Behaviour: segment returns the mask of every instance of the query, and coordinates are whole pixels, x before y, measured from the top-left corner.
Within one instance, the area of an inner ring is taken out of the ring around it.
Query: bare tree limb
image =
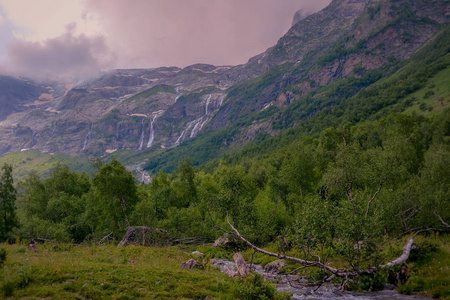
[[[374,194],[372,198],[370,199],[368,203],[367,208],[365,215],[367,218],[370,208],[370,206],[372,202],[376,197],[381,190],[382,187],[384,183],[384,182],[383,180],[380,184],[379,188],[378,189]]]
[[[104,240],[109,238],[113,236],[114,236],[114,232],[112,232],[102,238],[99,242],[97,242],[98,245],[101,244]]]
[[[435,209],[434,212],[434,213],[439,219],[442,223],[444,225],[449,228],[450,228],[450,225],[445,222],[442,218],[436,211]]]
[[[345,278],[345,282],[349,280],[349,278],[353,278],[360,275],[369,275],[380,269],[384,269],[399,265],[406,261],[409,256],[414,243],[414,237],[418,234],[425,231],[436,230],[433,228],[423,229],[418,231],[412,236],[407,241],[403,248],[402,254],[397,258],[383,265],[382,264],[362,270],[352,266],[353,270],[343,269],[337,269],[318,261],[311,261],[276,253],[270,252],[260,248],[250,242],[244,237],[239,232],[231,223],[227,213],[227,220],[228,224],[231,228],[236,236],[256,251],[267,255],[296,262],[306,267],[318,267],[331,274],[323,279],[312,284],[313,285],[320,285],[337,277]]]
[[[303,265],[314,266],[323,268],[332,273],[338,273],[339,271],[340,270],[322,264],[322,263],[315,261],[309,261],[289,256],[271,252],[262,249],[256,246],[243,237],[235,227],[230,223],[228,213],[227,216],[227,222],[234,232],[235,235],[244,242],[248,245],[255,250],[259,252],[267,255],[276,257],[281,259],[285,259],[289,260],[294,261]]]

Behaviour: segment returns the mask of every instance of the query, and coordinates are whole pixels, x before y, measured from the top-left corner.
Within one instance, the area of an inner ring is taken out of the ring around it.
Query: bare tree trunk
[[[319,261],[310,261],[301,259],[264,250],[251,243],[237,231],[238,230],[231,224],[227,213],[227,221],[233,232],[226,231],[226,230],[219,227],[222,230],[230,234],[234,234],[236,236],[256,251],[267,255],[296,262],[306,267],[318,267],[333,274],[313,284],[322,284],[331,280],[336,277],[340,277],[348,281],[349,278],[353,278],[360,275],[368,275],[373,274],[376,270],[390,268],[401,264],[407,260],[410,254],[410,252],[414,243],[414,237],[421,232],[433,230],[433,228],[421,230],[417,232],[411,237],[407,241],[403,248],[401,256],[394,260],[390,261],[384,265],[373,266],[363,270],[358,270],[340,269],[334,268]]]

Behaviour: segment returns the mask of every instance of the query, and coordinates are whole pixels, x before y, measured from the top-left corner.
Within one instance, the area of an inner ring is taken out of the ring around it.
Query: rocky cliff
[[[351,77],[359,78],[371,70],[394,67],[430,40],[440,30],[450,22],[449,1],[435,0],[334,0],[328,7],[317,13],[308,16],[300,14],[299,19],[275,46],[249,60],[247,64],[232,67],[197,64],[185,68],[169,67],[150,69],[117,70],[84,82],[64,91],[62,87],[44,86],[27,81],[6,77],[0,77],[0,119],[4,119],[0,126],[0,153],[33,148],[45,152],[60,152],[73,155],[93,155],[100,156],[122,149],[130,149],[134,154],[148,149],[155,151],[176,146],[203,133],[213,132],[266,110],[265,119],[242,123],[242,128],[230,139],[216,141],[227,146],[234,141],[250,141],[260,133],[273,135],[279,131],[272,126],[275,111],[271,120],[271,107],[281,108],[291,105],[309,93],[339,80]]]

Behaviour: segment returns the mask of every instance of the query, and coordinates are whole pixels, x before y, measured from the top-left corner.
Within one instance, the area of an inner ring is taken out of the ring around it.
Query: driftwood
[[[97,242],[98,245],[101,244],[101,243],[109,238],[114,238],[115,234],[114,236],[114,232],[110,232],[110,233],[102,238],[102,239]]]
[[[162,229],[146,227],[144,226],[137,226],[135,227],[128,227],[127,231],[121,242],[120,241],[119,246],[135,245],[150,246],[169,246],[169,235],[167,231]]]
[[[219,227],[221,230],[234,235],[256,251],[264,254],[282,259],[293,261],[302,265],[305,267],[317,267],[331,274],[319,281],[313,283],[310,285],[321,285],[326,282],[330,282],[334,278],[338,277],[343,279],[342,290],[345,286],[345,284],[350,278],[354,278],[360,275],[370,275],[381,269],[388,269],[395,266],[403,264],[408,258],[414,243],[414,237],[419,233],[428,230],[421,230],[417,232],[411,237],[407,241],[403,248],[401,256],[387,263],[374,266],[361,270],[351,270],[342,268],[334,268],[320,261],[311,261],[267,251],[258,247],[249,241],[239,233],[239,232],[231,223],[227,213],[227,221],[233,232],[231,232]]]

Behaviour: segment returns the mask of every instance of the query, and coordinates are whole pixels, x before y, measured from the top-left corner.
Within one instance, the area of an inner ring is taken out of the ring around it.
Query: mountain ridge
[[[371,1],[367,0],[333,0],[328,7],[299,21],[272,47],[240,66],[215,66],[204,64],[197,64],[183,68],[167,67],[148,69],[128,69],[116,70],[77,85],[58,98],[39,107],[14,115],[3,121],[0,130],[0,153],[19,151],[23,149],[37,149],[43,152],[88,156],[106,156],[118,150],[126,150],[140,159],[168,148],[183,153],[177,146],[200,135],[209,136],[225,149],[237,143],[246,143],[265,135],[276,135],[283,129],[293,126],[303,118],[310,118],[333,103],[308,108],[309,113],[293,119],[284,125],[277,120],[286,117],[280,111],[286,107],[302,106],[316,91],[336,82],[353,78],[363,84],[355,85],[349,95],[378,80],[376,74],[394,70],[449,23],[450,15],[446,9],[446,1],[403,0],[396,1],[388,0]],[[373,76],[366,81],[360,79]]]

